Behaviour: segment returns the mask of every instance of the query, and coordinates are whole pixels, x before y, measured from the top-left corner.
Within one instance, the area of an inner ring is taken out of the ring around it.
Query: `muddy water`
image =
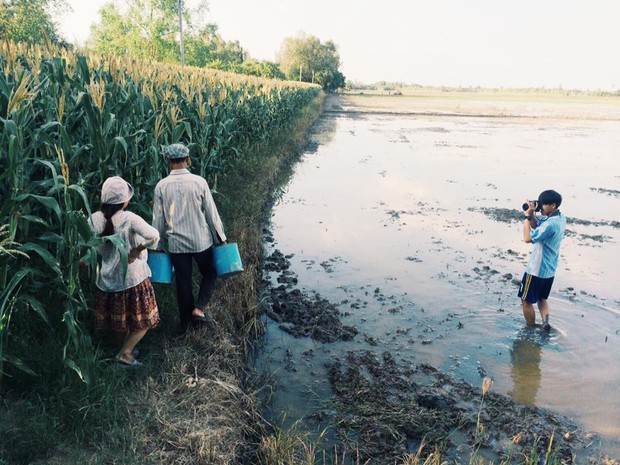
[[[351,341],[326,343],[291,336],[269,319],[265,346],[258,360],[259,369],[272,373],[276,388],[271,399],[272,415],[294,421],[318,411],[331,394],[325,373],[324,362],[349,350],[390,351],[396,358],[430,364],[477,386],[485,375],[494,378],[493,389],[523,403],[550,409],[575,420],[584,429],[601,434],[604,450],[620,457],[620,294],[618,290],[620,249],[620,121],[552,117],[539,107],[535,118],[400,115],[377,112],[359,113],[353,107],[325,114],[318,126],[311,149],[305,153],[273,214],[268,254],[277,249],[287,255],[299,289],[308,294],[316,293],[338,306],[344,324],[355,327],[360,333]],[[552,330],[549,336],[539,328],[525,328],[516,293],[531,247],[521,241],[520,204],[551,187],[565,196],[561,209],[570,220],[550,301]]]

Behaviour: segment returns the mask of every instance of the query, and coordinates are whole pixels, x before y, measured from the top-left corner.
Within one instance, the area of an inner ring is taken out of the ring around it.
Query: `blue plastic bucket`
[[[213,249],[213,254],[216,270],[218,277],[227,277],[243,272],[243,267],[238,247],[236,243],[229,243],[224,245],[216,246]]]
[[[152,274],[150,278],[151,282],[170,284],[172,281],[173,269],[169,254],[162,252],[157,252],[149,251],[147,262]]]

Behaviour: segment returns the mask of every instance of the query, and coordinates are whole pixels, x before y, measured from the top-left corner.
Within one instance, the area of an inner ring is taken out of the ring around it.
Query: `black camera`
[[[533,211],[537,212],[541,211],[541,206],[536,199],[529,201],[535,205],[535,210]],[[522,207],[523,211],[527,211],[529,208],[529,203],[525,202],[527,203],[523,203]]]

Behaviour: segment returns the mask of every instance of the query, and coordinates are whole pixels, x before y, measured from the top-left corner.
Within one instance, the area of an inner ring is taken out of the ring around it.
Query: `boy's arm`
[[[535,214],[534,215],[535,204],[527,200],[529,207],[525,212],[525,218],[523,228],[523,238],[524,242],[528,243],[532,243],[531,236],[531,229],[536,229],[537,225],[537,220]]]
[[[523,238],[524,242],[528,243],[532,243],[531,236],[531,229],[535,229],[536,227],[536,220],[534,216],[532,214],[532,216],[528,218],[527,216],[525,220],[524,219],[523,230]]]

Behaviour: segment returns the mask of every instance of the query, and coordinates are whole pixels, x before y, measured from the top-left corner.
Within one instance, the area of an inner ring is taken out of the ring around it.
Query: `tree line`
[[[331,39],[323,43],[317,37],[303,33],[284,39],[276,62],[252,58],[239,42],[224,40],[219,33],[217,24],[204,22],[208,8],[206,0],[195,0],[190,7],[180,0],[126,0],[121,8],[112,0],[99,10],[100,23],[93,25],[86,46],[94,52],[109,56],[133,56],[143,59],[166,63],[181,63],[179,24],[179,13],[183,20],[184,63],[189,65],[269,78],[292,80],[320,84],[326,91],[334,91],[345,86],[345,77],[340,70],[340,58],[337,46]],[[65,0],[3,0],[0,4],[0,40],[8,40],[30,43],[51,43],[71,48],[58,31],[55,20],[69,9]]]

